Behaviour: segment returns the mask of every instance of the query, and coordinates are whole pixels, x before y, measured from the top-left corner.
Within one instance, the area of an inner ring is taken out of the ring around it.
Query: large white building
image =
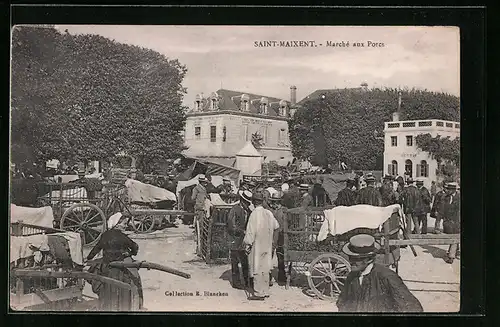
[[[201,95],[197,96],[192,109],[188,112],[184,135],[185,145],[189,148],[185,151],[185,155],[206,159],[230,166],[234,166],[237,153],[252,139],[252,134],[259,133],[262,138],[262,145],[259,150],[265,162],[276,161],[289,161],[293,160],[289,139],[288,120],[293,114],[293,110],[296,99],[296,86],[290,88],[291,96],[290,101],[259,95],[222,89],[212,93],[207,97]]]
[[[460,136],[460,123],[451,121],[437,120],[435,119],[423,120],[399,121],[399,113],[393,113],[393,121],[385,123],[384,132],[384,166],[387,174],[395,176],[403,176],[406,170],[413,179],[423,179],[425,187],[430,187],[432,181],[436,181],[437,161],[431,158],[429,154],[417,148],[415,141],[416,135],[429,134],[433,137],[439,135],[453,139]]]

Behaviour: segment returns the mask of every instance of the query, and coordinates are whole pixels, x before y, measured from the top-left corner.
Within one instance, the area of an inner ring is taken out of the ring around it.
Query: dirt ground
[[[195,255],[195,247],[192,229],[180,223],[178,228],[170,228],[147,235],[130,235],[138,244],[140,248],[135,260],[144,260],[165,265],[191,274],[191,280],[158,271],[140,269],[144,292],[144,305],[147,311],[175,311],[186,312],[191,311],[214,312],[242,311],[273,312],[337,312],[335,303],[311,297],[303,290],[307,288],[307,281],[300,268],[292,275],[292,286],[288,289],[275,283],[271,288],[270,297],[264,301],[249,301],[245,291],[233,289],[230,285],[231,272],[229,264],[209,265]],[[401,250],[401,259],[399,267],[399,274],[412,292],[421,302],[425,312],[458,312],[460,307],[460,260],[456,260],[453,264],[446,264],[443,259],[448,246],[415,246],[417,257],[413,255],[409,247]],[[83,294],[96,297],[87,284]],[[165,294],[176,292],[186,294],[178,296]],[[429,218],[429,226],[434,226],[434,220]],[[206,291],[220,295],[205,294]]]

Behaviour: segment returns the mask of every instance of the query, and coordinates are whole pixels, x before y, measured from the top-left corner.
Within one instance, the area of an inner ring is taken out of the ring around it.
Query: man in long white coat
[[[253,203],[255,207],[249,218],[243,243],[245,244],[248,255],[250,277],[253,277],[253,294],[248,298],[251,300],[263,300],[269,296],[269,278],[270,272],[273,266],[272,261],[272,255],[277,243],[279,224],[271,212],[263,207],[263,195],[260,193],[255,193],[252,198]]]

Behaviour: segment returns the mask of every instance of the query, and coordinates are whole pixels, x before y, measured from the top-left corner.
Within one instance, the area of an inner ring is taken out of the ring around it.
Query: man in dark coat
[[[354,185],[355,187],[355,183],[354,179],[349,178],[346,182],[346,187],[339,192],[336,200],[335,203],[336,206],[351,206],[356,204],[356,194],[353,190]]]
[[[414,228],[413,232],[419,235],[420,229],[418,219],[415,213],[416,208],[418,208],[420,204],[420,195],[419,191],[416,187],[412,178],[408,178],[406,182],[408,186],[403,189],[400,199],[400,202],[403,206],[403,211],[406,217],[406,229],[407,234],[411,234],[411,226],[413,221]]]
[[[366,187],[359,190],[357,195],[356,204],[360,205],[361,204],[376,206],[382,206],[382,199],[379,190],[374,187],[375,183],[375,176],[368,174],[365,179],[366,183]]]
[[[271,211],[279,224],[279,231],[276,250],[276,254],[278,262],[278,278],[277,280],[280,285],[286,283],[286,278],[284,256],[284,224],[286,217],[286,209],[282,204],[282,196],[279,192],[271,195],[270,200]]]
[[[446,195],[446,183],[443,183],[443,187],[445,188],[436,193],[434,197],[430,216],[434,218],[435,218],[435,224],[433,233],[438,234],[442,233],[441,224],[442,218],[443,220],[444,210],[444,203],[445,203],[444,199]]]
[[[393,180],[392,176],[388,175],[385,175],[383,179],[383,185],[380,187],[380,191],[382,200],[382,204],[383,206],[387,206],[392,205],[397,203],[397,196],[395,190],[394,192],[393,184]]]
[[[427,234],[427,216],[430,211],[431,197],[430,193],[426,187],[425,188],[422,180],[417,180],[416,184],[420,195],[420,201],[418,201],[418,205],[415,209],[415,214],[417,218],[419,225],[422,234]]]
[[[402,280],[395,272],[384,266],[374,262],[379,247],[372,235],[359,234],[352,237],[349,241],[343,248],[343,252],[348,255],[351,263],[352,269],[346,279],[337,302],[338,312],[389,312],[393,313],[414,312],[423,312],[422,306],[418,299],[411,293]]]
[[[443,229],[444,233],[449,234],[460,234],[460,195],[457,191],[458,184],[453,182],[446,185],[446,195],[444,199],[443,214]],[[446,259],[444,260],[448,263],[451,264],[458,255],[459,253],[459,244],[453,244],[449,246],[449,247]]]
[[[248,191],[240,191],[239,194],[240,198],[239,203],[235,204],[230,210],[228,215],[227,226],[230,242],[230,254],[232,278],[232,287],[237,289],[250,287],[248,274],[249,272],[248,260],[243,243],[248,220],[251,212],[249,208],[251,201],[252,193]],[[241,283],[239,265],[240,263],[244,280],[244,284]]]
[[[289,181],[288,184],[290,185],[289,189],[283,196],[283,204],[286,208],[290,209],[295,208],[300,206],[300,204],[301,194],[296,181]]]

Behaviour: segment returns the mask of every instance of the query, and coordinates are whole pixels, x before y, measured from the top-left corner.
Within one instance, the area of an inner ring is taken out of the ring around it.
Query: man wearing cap
[[[197,253],[201,252],[200,251],[199,246],[200,229],[203,225],[203,222],[206,214],[205,209],[205,202],[207,199],[207,192],[206,187],[208,182],[204,175],[200,175],[198,179],[198,184],[194,188],[192,192],[191,199],[195,202],[194,207],[195,213],[194,222],[194,226],[197,239],[196,244],[197,242]]]
[[[353,189],[355,186],[355,180],[351,178],[349,178],[346,182],[346,187],[339,192],[336,200],[335,203],[336,206],[351,206],[356,204],[356,194],[354,190]]]
[[[344,245],[342,251],[349,256],[349,260],[351,263],[351,270],[346,279],[337,302],[338,312],[423,312],[422,306],[418,300],[408,289],[401,278],[394,272],[388,268],[375,262],[376,255],[380,245],[376,243],[373,236],[366,234],[359,234],[350,238],[349,242]]]
[[[434,197],[430,216],[434,218],[435,218],[435,224],[433,233],[438,234],[442,233],[441,224],[442,219],[444,214],[444,203],[445,203],[444,199],[446,195],[446,184],[447,183],[443,182],[443,189],[436,193]]]
[[[360,189],[357,194],[356,204],[360,205],[360,204],[376,206],[382,206],[382,200],[380,192],[374,187],[375,181],[375,177],[371,174],[367,174],[365,179],[366,187]]]
[[[392,176],[388,175],[385,175],[383,179],[383,184],[379,189],[381,194],[382,202],[382,206],[389,206],[397,203],[397,196],[395,190],[394,192],[393,184],[393,180]]]
[[[249,208],[252,198],[252,193],[249,191],[239,191],[239,202],[230,209],[228,216],[227,225],[230,242],[230,254],[232,278],[232,287],[237,289],[250,287],[248,272],[249,274],[248,258],[245,252],[245,248],[243,244],[247,224],[251,211]],[[240,281],[240,275],[239,265],[240,263],[244,280],[244,284]]]
[[[401,196],[399,200],[403,207],[403,211],[406,217],[406,231],[408,235],[412,233],[411,227],[413,221],[414,226],[413,233],[416,234],[420,234],[420,228],[418,219],[416,214],[416,210],[420,205],[421,196],[419,191],[416,187],[412,178],[411,177],[406,180],[407,186],[403,190]]]
[[[460,234],[460,195],[457,191],[458,186],[456,182],[451,182],[446,185],[446,195],[444,199],[443,218],[443,232],[447,234]],[[453,244],[449,246],[447,256],[444,260],[451,265],[459,252],[459,244]]]
[[[250,275],[253,279],[253,294],[248,298],[251,300],[263,300],[269,296],[269,277],[272,267],[272,253],[277,243],[279,224],[273,215],[273,213],[262,206],[263,202],[263,195],[258,193],[254,193],[252,198],[255,208],[252,212],[249,218],[243,243],[246,245],[246,252],[249,256],[249,261]]]
[[[417,218],[419,225],[422,234],[427,234],[427,215],[430,211],[431,198],[430,193],[426,187],[425,188],[422,180],[417,180],[416,185],[420,195],[420,199],[417,203],[417,207],[415,209],[415,214]]]
[[[284,225],[286,217],[285,207],[282,204],[282,196],[280,192],[271,194],[270,201],[271,211],[279,224],[277,245],[276,246],[276,254],[278,262],[278,284],[283,284],[286,282],[286,278],[284,256]]]

